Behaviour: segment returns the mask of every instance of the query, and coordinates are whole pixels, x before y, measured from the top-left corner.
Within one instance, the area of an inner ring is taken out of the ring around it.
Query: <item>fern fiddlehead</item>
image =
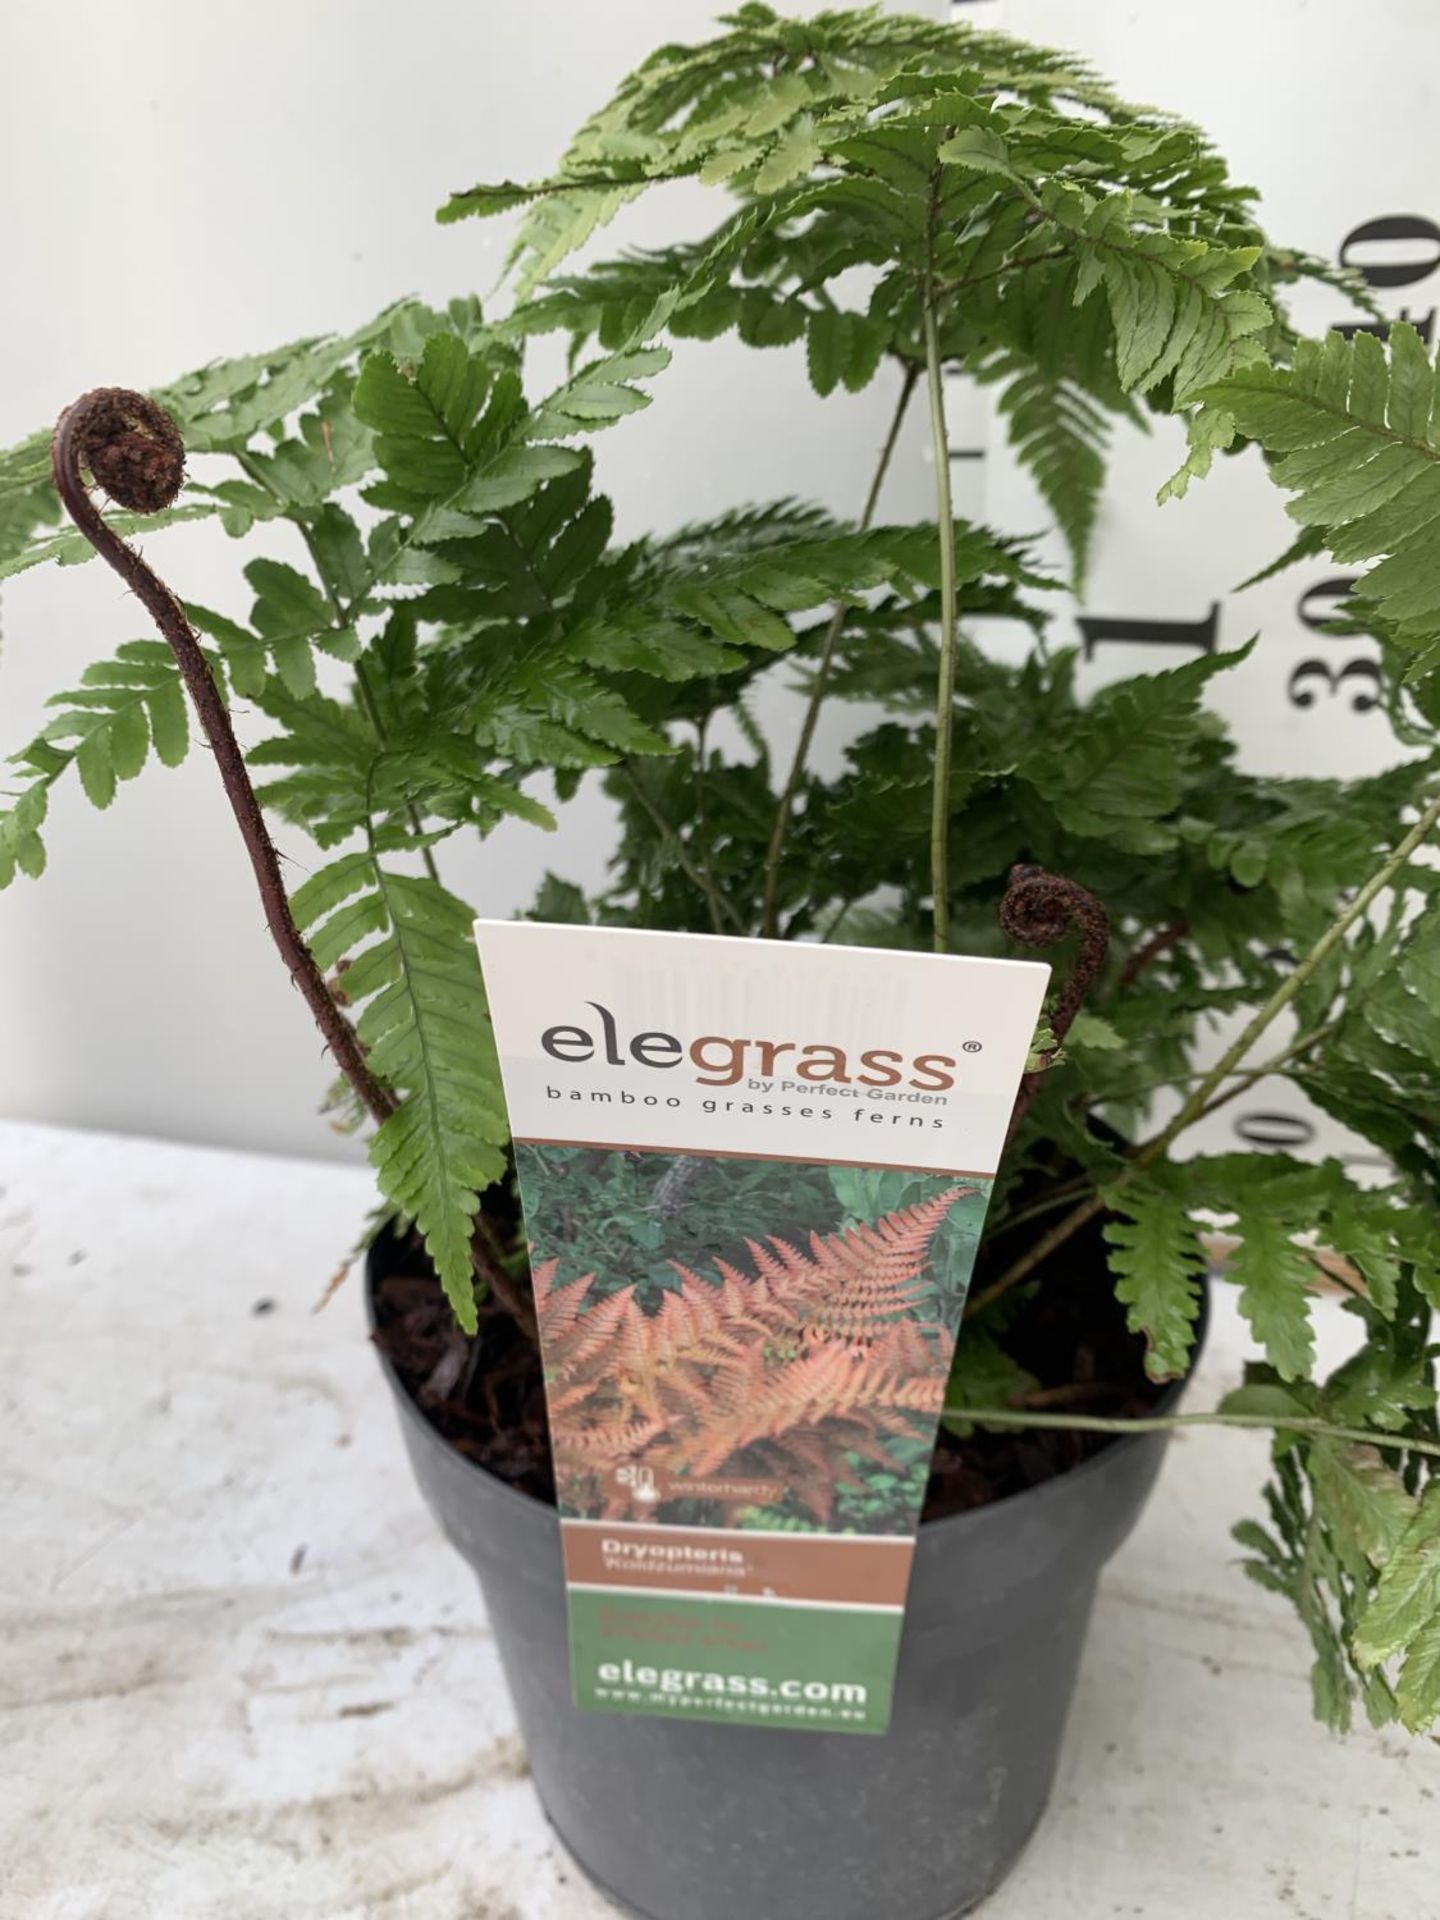
[[[1049,1023],[1057,1047],[1062,1043],[1107,957],[1109,942],[1109,917],[1099,900],[1076,882],[1031,864],[1013,867],[998,912],[1001,929],[1014,941],[1039,948],[1056,945],[1073,930],[1078,931],[1080,944],[1074,966],[1061,991]]]
[[[272,938],[338,1065],[377,1125],[393,1114],[396,1102],[371,1073],[358,1037],[331,994],[292,916],[279,864],[222,696],[183,606],[143,557],[106,523],[84,478],[84,469],[113,500],[134,512],[154,513],[173,503],[184,481],[185,450],[178,428],[165,410],[141,394],[117,387],[88,391],[61,414],[52,438],[52,469],[59,496],[76,527],[141,601],[170,649],[213,752],[229,804],[247,850]]]
[[[1079,946],[1074,965],[1059,994],[1049,1022],[1057,1052],[1105,962],[1109,950],[1110,926],[1108,914],[1098,899],[1073,880],[1032,865],[1014,866],[998,911],[1001,928],[1010,938],[1024,945],[1042,947],[1055,946],[1073,930],[1079,933]],[[1043,1067],[1024,1076],[1011,1115],[1006,1145],[1012,1140],[1038,1092],[1047,1069]]]

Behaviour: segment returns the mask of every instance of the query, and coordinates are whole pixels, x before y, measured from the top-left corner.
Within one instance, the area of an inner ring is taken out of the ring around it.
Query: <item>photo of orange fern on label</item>
[[[916,1523],[954,1345],[953,1329],[990,1183],[926,1174],[526,1145],[519,1169],[535,1223],[534,1270],[561,1512],[580,1519],[879,1533],[906,1531]],[[567,1248],[564,1225],[582,1218],[602,1229],[584,1249]]]
[[[510,1115],[542,1355],[566,1585],[574,1701],[586,1711],[703,1719],[732,1724],[878,1735],[887,1728],[916,1535],[962,1312],[995,1172],[1042,1009],[1049,968],[1032,962],[562,924],[481,921],[477,927],[490,1019]]]

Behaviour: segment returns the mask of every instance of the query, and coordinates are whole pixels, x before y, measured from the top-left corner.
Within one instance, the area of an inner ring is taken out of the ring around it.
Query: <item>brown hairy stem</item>
[[[492,1293],[530,1343],[538,1348],[540,1339],[537,1315],[533,1302],[511,1277],[505,1268],[503,1255],[488,1224],[481,1215],[477,1219],[470,1245],[471,1268],[482,1287]]]
[[[144,395],[121,388],[98,388],[83,395],[60,416],[52,440],[52,469],[58,493],[76,527],[140,599],[172,653],[216,762],[230,807],[248,854],[271,935],[340,1070],[377,1126],[395,1112],[398,1101],[371,1073],[360,1039],[343,1011],[343,986],[326,983],[291,914],[277,852],[266,826],[223,697],[182,604],[139,553],[106,523],[92,496],[84,471],[119,505],[139,513],[156,513],[173,503],[184,481],[185,448],[171,415]],[[483,1240],[483,1223],[471,1241],[471,1263],[480,1286],[489,1288],[531,1341],[537,1338],[535,1312]]]
[[[100,388],[84,394],[60,416],[52,441],[52,470],[62,502],[79,531],[140,599],[172,652],[215,759],[229,803],[249,856],[269,930],[295,984],[299,987],[336,1062],[364,1107],[379,1125],[395,1110],[395,1099],[372,1075],[357,1035],[331,995],[291,913],[277,855],[262,816],[225,703],[181,603],[138,552],[106,524],[83,477],[82,466],[118,504],[141,513],[157,512],[175,500],[183,483],[185,454],[179,430],[166,412],[146,396],[121,388]]]
[[[1056,945],[1075,929],[1081,938],[1075,964],[1061,990],[1049,1022],[1057,1052],[1107,958],[1109,943],[1109,917],[1099,900],[1076,882],[1033,865],[1015,865],[998,911],[1002,931],[1019,943],[1040,948]],[[1024,1075],[1013,1109],[1005,1143],[1008,1147],[1038,1093],[1047,1068]]]

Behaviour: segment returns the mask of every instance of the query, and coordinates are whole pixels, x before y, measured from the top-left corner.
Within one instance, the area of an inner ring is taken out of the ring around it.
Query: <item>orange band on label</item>
[[[903,1607],[913,1553],[912,1541],[854,1536],[633,1525],[563,1521],[562,1532],[567,1580],[573,1584],[869,1606]]]

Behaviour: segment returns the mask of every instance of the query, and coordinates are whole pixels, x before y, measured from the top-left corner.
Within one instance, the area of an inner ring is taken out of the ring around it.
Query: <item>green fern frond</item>
[[[1162,1177],[1154,1177],[1118,1192],[1114,1201],[1115,1217],[1104,1226],[1117,1298],[1126,1309],[1130,1329],[1146,1338],[1146,1372],[1156,1381],[1175,1377],[1184,1372],[1193,1342],[1205,1263],[1196,1228],[1182,1196]]]
[[[523,395],[517,374],[484,351],[471,351],[459,337],[438,333],[428,341],[412,377],[392,355],[377,352],[366,358],[355,392],[356,414],[376,435],[376,457],[386,477],[367,491],[367,498],[375,505],[419,515],[438,503],[452,503],[472,476],[483,453],[496,450],[524,411]]]
[[[532,408],[526,407],[512,350],[492,337],[474,350],[452,335],[432,336],[412,377],[392,356],[377,354],[366,360],[355,393],[356,412],[376,434],[376,455],[385,477],[365,491],[370,503],[393,510],[410,522],[390,544],[384,577],[404,584],[403,560],[416,549],[433,548],[451,540],[484,536],[489,517],[525,505],[550,481],[588,468],[583,452],[555,442],[598,430],[647,403],[636,382],[661,369],[670,357],[664,349],[626,352],[592,362]]]
[[[601,357],[578,370],[535,408],[524,428],[527,440],[548,441],[601,430],[650,405],[650,397],[638,383],[667,368],[671,357],[667,348],[639,347]]]
[[[154,396],[175,418],[191,454],[245,448],[256,436],[271,432],[329,387],[338,372],[369,350],[381,349],[414,358],[429,335],[440,330],[466,332],[476,324],[478,317],[456,302],[442,315],[418,300],[406,299],[393,304],[347,336],[315,336],[261,354],[213,363],[156,392]]]
[[[377,867],[376,878],[390,921],[390,935],[363,953],[350,972],[348,991],[357,998],[374,989],[357,1026],[376,1075],[408,1096],[374,1136],[371,1152],[386,1198],[419,1227],[457,1317],[469,1332],[475,1328],[469,1239],[480,1192],[503,1177],[508,1130],[498,1067],[472,934],[472,914],[466,906],[427,879],[388,873]]]
[[[632,74],[582,131],[552,179],[452,196],[442,220],[528,205],[515,252],[525,295],[650,183],[681,177],[728,183],[749,200],[763,227],[794,213],[823,224],[843,208],[849,218],[846,236],[817,236],[830,253],[825,271],[807,276],[811,288],[860,260],[905,259],[925,242],[927,174],[938,163],[951,272],[970,217],[1027,199],[1044,220],[1036,245],[1062,231],[1084,252],[1124,227],[1135,260],[1112,259],[1105,272],[1126,340],[1127,385],[1176,372],[1181,390],[1203,367],[1223,307],[1227,333],[1242,327],[1241,303],[1222,300],[1219,251],[1238,250],[1232,276],[1256,267],[1265,281],[1280,275],[1243,252],[1260,241],[1249,211],[1254,194],[1234,184],[1200,133],[1179,119],[1125,105],[1078,62],[1001,36],[858,9],[804,21],[731,15],[731,31],[697,47],[670,47]],[[813,327],[812,358],[824,385],[838,350],[856,384],[887,333],[820,300],[797,308],[798,327]],[[610,281],[611,313],[625,307],[631,323],[677,287],[673,257],[665,285],[643,260]],[[884,243],[865,246],[866,221],[886,230]],[[1042,189],[1064,179],[1067,192],[1048,202]],[[729,314],[713,313],[710,325],[734,324],[734,297]],[[1159,307],[1169,300],[1170,322],[1160,332]],[[1140,332],[1130,326],[1134,309],[1147,316]],[[552,319],[564,302],[549,295]]]
[[[248,626],[205,606],[190,602],[186,608],[193,626],[215,642],[234,691],[241,698],[263,700],[268,677],[273,674],[293,700],[303,700],[317,692],[315,651],[349,662],[356,660],[360,645],[352,620],[338,620],[334,607],[314,581],[286,563],[263,557],[247,564],[243,574],[256,595]],[[321,553],[324,521],[315,539]]]
[[[1402,1656],[1397,1695],[1401,1720],[1411,1731],[1422,1731],[1440,1712],[1440,1480],[1434,1480],[1424,1490],[1405,1529],[1389,1552],[1377,1587],[1356,1627],[1354,1647],[1359,1664],[1368,1669]]]
[[[1277,1378],[1286,1383],[1305,1381],[1314,1370],[1315,1346],[1312,1312],[1317,1282],[1323,1277],[1316,1250],[1321,1245],[1343,1256],[1360,1279],[1368,1309],[1381,1323],[1394,1320],[1403,1288],[1399,1247],[1424,1249],[1428,1235],[1412,1218],[1403,1187],[1355,1184],[1338,1160],[1304,1162],[1279,1153],[1260,1155],[1200,1155],[1166,1170],[1166,1190],[1173,1204],[1189,1217],[1221,1222],[1221,1231],[1236,1242],[1226,1261],[1224,1276],[1240,1289],[1239,1305]],[[1333,1414],[1380,1427],[1403,1425],[1411,1410],[1434,1407],[1434,1391],[1393,1363],[1388,1384],[1341,1374],[1331,1384]]]
[[[1202,761],[1214,731],[1201,703],[1208,680],[1245,660],[1249,647],[1229,653],[1202,656],[1181,666],[1119,682],[1099,692],[1082,716],[1057,721],[1047,740],[1047,752],[1021,768],[1019,776],[1064,809],[1069,831],[1079,836],[1103,837],[1136,853],[1157,852],[1181,833],[1181,822],[1173,819],[1187,780]]]
[[[81,565],[94,558],[94,548],[79,530],[68,529],[40,539],[27,539],[7,554],[0,550],[0,582],[37,566],[53,562],[62,566]],[[128,539],[160,531],[177,524],[213,517],[217,510],[214,504],[192,501],[151,514],[116,512],[106,515],[107,523],[116,534]],[[34,496],[38,506],[41,496]]]
[[[1304,528],[1318,530],[1333,557],[1343,564],[1377,562],[1356,587],[1356,597],[1420,668],[1440,667],[1434,636],[1440,620],[1440,567],[1436,561],[1435,525],[1440,518],[1440,376],[1416,330],[1404,322],[1390,330],[1388,348],[1367,331],[1300,344],[1291,368],[1249,368],[1211,386],[1206,403],[1272,454],[1274,479],[1292,495],[1288,511]]]
[[[504,1176],[507,1130],[500,1077],[474,944],[471,911],[432,879],[396,872],[368,851],[341,856],[298,889],[291,903],[318,963],[329,970],[344,958],[343,988],[347,1001],[361,1008],[356,1026],[373,1073],[402,1100],[371,1140],[371,1156],[387,1201],[420,1230],[457,1318],[469,1332],[476,1326],[470,1234],[480,1192]]]
[[[189,724],[182,685],[173,655],[163,641],[124,642],[111,658],[87,667],[79,687],[52,697],[47,704],[59,710],[37,737],[10,759],[26,784],[8,805],[0,797],[0,888],[8,884],[18,871],[37,878],[46,861],[41,833],[51,785],[73,768],[91,805],[104,809],[112,803],[119,783],[136,778],[152,754],[164,765],[174,767],[184,760],[189,744]]]
[[[1230,1277],[1240,1288],[1240,1310],[1280,1377],[1287,1381],[1307,1377],[1314,1360],[1314,1335],[1309,1312],[1317,1271],[1313,1258],[1293,1239],[1291,1222],[1259,1206],[1248,1206],[1236,1221],[1241,1240],[1230,1261]]]
[[[1203,388],[1292,345],[1275,289],[1322,274],[1317,262],[1271,248],[1253,218],[1254,191],[1236,183],[1200,131],[1179,118],[1125,103],[1076,61],[993,33],[884,15],[866,7],[799,22],[751,9],[728,17],[729,32],[696,47],[669,46],[630,76],[585,126],[551,179],[454,196],[441,218],[526,207],[514,254],[522,303],[506,326],[517,334],[560,327],[618,350],[660,332],[707,339],[732,328],[755,347],[804,340],[815,390],[864,387],[889,356],[917,360],[921,304],[937,309],[945,357],[982,376],[1000,354],[1010,379],[1006,403],[1017,448],[1058,517],[1081,573],[1106,456],[1105,416],[1133,411],[1131,396],[1160,411],[1189,410]],[[551,277],[621,207],[652,184],[684,177],[727,186],[741,203],[706,242],[624,257],[561,280]],[[1208,408],[1191,417],[1191,454],[1174,492],[1234,436],[1228,418]],[[845,276],[859,266],[878,276],[866,310],[855,310]]]
[[[378,347],[413,359],[431,334],[444,328],[471,339],[482,322],[472,302],[455,301],[442,315],[416,299],[393,304],[349,335],[312,336],[268,351],[209,364],[152,393],[177,422],[189,455],[247,453],[257,436],[273,436],[301,408],[317,401],[343,382],[361,354]],[[58,519],[58,505],[50,479],[48,428],[0,454],[0,579],[51,558],[65,564],[85,562],[94,553],[79,535],[67,531],[51,537],[42,531]],[[272,517],[274,508],[260,487],[235,480],[211,486],[192,481],[180,506],[140,519],[120,512],[107,517],[122,535],[151,532],[184,521],[218,516],[232,533],[244,533],[257,517]],[[334,484],[345,484],[344,466],[334,467],[336,420],[332,411],[320,440],[325,463],[335,474]],[[261,464],[294,459],[282,442],[256,455]]]
[[[1007,355],[985,377],[1006,380],[998,405],[1015,456],[1027,468],[1063,534],[1071,555],[1076,592],[1082,589],[1106,468],[1111,426],[1106,412],[1075,383]]]
[[[1245,247],[1218,246],[1212,240],[1169,232],[1155,224],[1165,213],[1123,192],[1100,200],[1073,185],[1050,184],[1039,193],[1039,206],[1070,244],[1080,264],[1074,297],[1077,307],[1098,287],[1104,290],[1115,333],[1116,376],[1123,391],[1147,392],[1167,382],[1180,406],[1236,368],[1264,359],[1259,339],[1273,318],[1268,300],[1244,282],[1263,255],[1259,242]]]

